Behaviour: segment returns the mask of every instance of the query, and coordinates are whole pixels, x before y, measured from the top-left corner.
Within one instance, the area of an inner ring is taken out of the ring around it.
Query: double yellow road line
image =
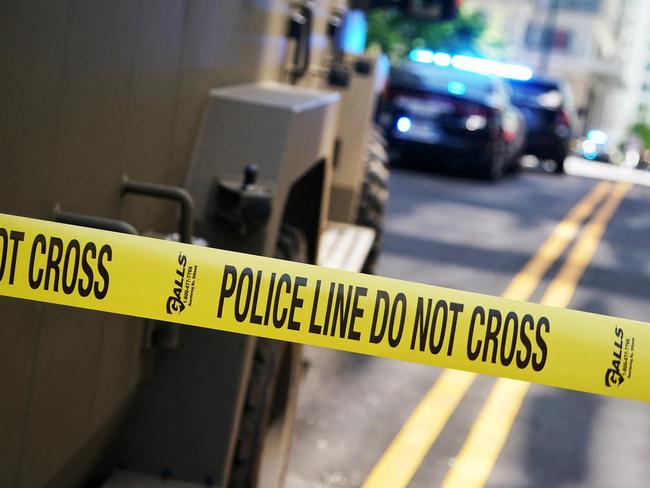
[[[529,300],[550,268],[562,255],[571,243],[578,238],[559,271],[546,290],[541,302],[546,305],[567,307],[585,270],[591,261],[603,236],[608,223],[631,187],[631,184],[600,182],[580,201],[555,228],[533,257],[513,279],[502,295],[506,299]],[[451,370],[445,370],[414,411],[365,481],[363,488],[399,488],[408,486],[418,468],[477,376],[475,373]],[[506,440],[530,385],[526,382],[501,378],[496,381],[465,442],[443,482],[445,488],[467,488],[483,486],[487,480]],[[583,226],[592,214],[591,220]]]

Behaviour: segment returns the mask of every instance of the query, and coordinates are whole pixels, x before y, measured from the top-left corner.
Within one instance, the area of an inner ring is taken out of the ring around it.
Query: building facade
[[[631,125],[639,119],[650,120],[650,19],[647,14],[650,10],[650,0],[464,0],[466,6],[483,12],[488,20],[489,29],[502,34],[504,46],[502,54],[506,60],[531,66],[536,75],[562,78],[568,82],[574,94],[575,104],[580,110],[583,132],[593,128],[602,129],[610,134],[610,140],[616,143],[624,141]]]

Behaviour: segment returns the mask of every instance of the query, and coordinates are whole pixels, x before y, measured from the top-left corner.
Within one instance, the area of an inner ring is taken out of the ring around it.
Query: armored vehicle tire
[[[297,392],[302,362],[302,350],[300,345],[266,339],[257,339],[252,367],[247,388],[229,484],[231,488],[277,488],[282,487],[288,461],[297,403]],[[282,226],[275,257],[300,262],[307,262],[307,245],[303,234],[294,228],[287,226]]]
[[[389,189],[388,184],[389,177],[388,158],[385,141],[378,128],[373,128],[370,133],[366,157],[366,172],[364,178],[357,217],[357,224],[373,228],[376,233],[374,241],[363,268],[362,273],[374,274],[376,265],[382,246],[384,218]]]

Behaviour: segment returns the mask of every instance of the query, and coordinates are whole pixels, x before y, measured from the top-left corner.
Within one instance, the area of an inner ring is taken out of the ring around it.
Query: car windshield
[[[558,108],[562,105],[564,97],[557,83],[538,81],[528,81],[524,82],[510,81],[513,90],[512,99],[515,104],[525,105],[553,109]]]
[[[424,90],[445,93],[479,99],[489,95],[492,91],[492,82],[489,77],[472,73],[464,72],[453,68],[441,67],[427,64],[407,63],[393,70],[391,77],[391,86],[400,88]]]

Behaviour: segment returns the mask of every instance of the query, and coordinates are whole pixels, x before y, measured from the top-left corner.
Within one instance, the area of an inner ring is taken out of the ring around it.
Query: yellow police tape
[[[365,354],[506,377],[611,396],[650,401],[650,324],[449,289],[155,239],[0,214],[0,295],[160,320]]]

